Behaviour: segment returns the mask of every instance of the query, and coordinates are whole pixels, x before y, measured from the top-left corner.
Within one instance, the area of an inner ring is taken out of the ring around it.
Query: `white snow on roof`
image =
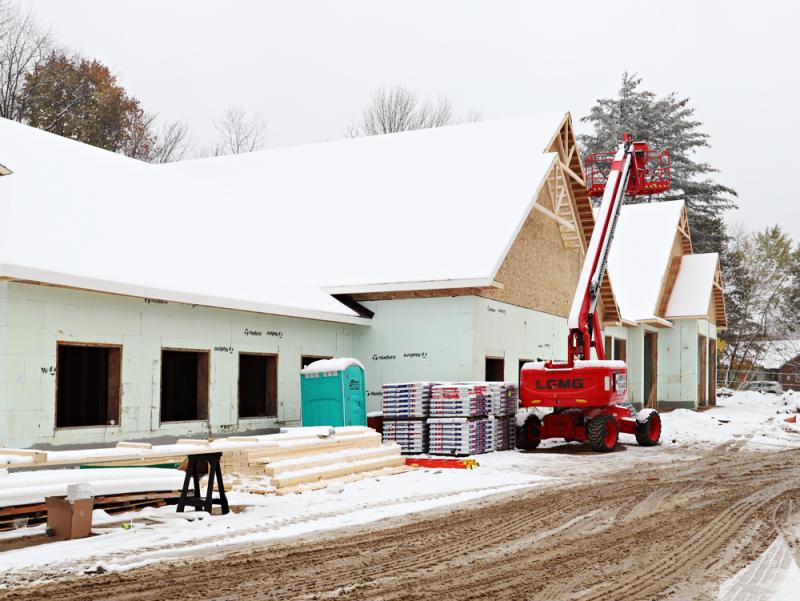
[[[304,374],[318,373],[339,372],[343,371],[349,367],[354,365],[364,369],[363,363],[353,358],[334,358],[332,359],[323,359],[312,362],[300,371]]]
[[[708,313],[714,279],[719,259],[717,253],[684,255],[681,259],[679,270],[667,307],[666,318],[678,317],[700,316]]]
[[[150,165],[0,118],[0,161],[15,172],[0,179],[0,276],[211,306],[361,323],[368,322],[324,292],[321,287],[362,287],[396,283],[424,287],[447,285],[486,285],[491,282],[531,208],[538,188],[556,155],[543,152],[566,115],[557,113],[396,134],[285,148],[164,165]]]
[[[210,183],[224,181],[230,210],[239,219],[265,228],[255,246],[264,254],[282,256],[316,283],[339,292],[403,288],[397,284],[427,282],[430,286],[485,285],[492,280],[533,205],[537,190],[556,155],[543,152],[564,119],[565,113],[553,113],[317,144],[271,149],[243,155],[210,158],[163,165],[161,169]]]
[[[608,270],[620,310],[623,319],[635,321],[653,319],[656,312],[659,292],[670,261],[671,251],[681,213],[684,205],[683,201],[656,201],[656,202],[623,206],[610,250]]]
[[[768,369],[778,369],[788,362],[800,357],[800,340],[793,340],[780,340],[770,341],[767,343],[764,358],[761,363],[763,368]]]
[[[96,290],[268,313],[360,322],[355,313],[312,284],[295,275],[279,255],[266,255],[239,241],[269,236],[269,224],[251,222],[243,214],[234,219],[222,191],[166,170],[0,118],[0,157],[15,173],[0,179],[0,198],[2,202],[0,248],[0,275]]]

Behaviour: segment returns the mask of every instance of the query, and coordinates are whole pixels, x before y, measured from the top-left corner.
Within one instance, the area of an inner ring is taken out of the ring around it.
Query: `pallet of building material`
[[[489,386],[484,383],[480,384],[473,383],[469,384],[452,384],[440,385],[432,387],[429,415],[433,417],[456,416],[483,416],[489,414],[489,407],[486,396]]]
[[[516,415],[519,403],[519,396],[518,385],[513,382],[491,382],[492,394],[491,413],[497,416],[509,416]]]
[[[284,488],[321,480],[338,478],[352,474],[370,471],[388,467],[397,467],[405,465],[403,459],[398,452],[395,456],[381,457],[349,462],[343,462],[320,467],[313,467],[284,473],[271,479],[271,484],[277,489]]]
[[[427,417],[430,400],[432,383],[428,382],[412,382],[408,383],[385,384],[383,388],[382,411],[384,418],[414,418]]]
[[[495,436],[496,440],[495,447],[497,451],[512,450],[516,447],[516,416],[510,415],[496,417],[495,432]]]
[[[383,438],[384,442],[392,442],[397,443],[405,454],[414,453],[423,453],[427,452],[428,440],[427,425],[425,419],[408,419],[406,420],[400,420],[384,421],[383,430]]]
[[[474,418],[457,417],[453,418],[432,418],[428,419],[429,433],[429,454],[457,455],[469,455],[490,452],[494,451],[494,430],[492,420],[485,418]]]

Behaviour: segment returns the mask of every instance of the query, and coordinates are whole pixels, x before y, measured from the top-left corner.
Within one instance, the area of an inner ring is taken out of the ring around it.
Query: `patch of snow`
[[[757,559],[721,585],[718,597],[719,601],[742,601],[746,600],[763,601],[795,601],[798,597],[798,592],[800,588],[800,567],[794,557],[791,548],[780,535]]]
[[[363,371],[364,367],[363,364],[355,358],[335,358],[333,359],[322,359],[313,362],[301,370],[301,374],[340,372],[351,366],[355,366],[360,367]]]
[[[640,423],[645,423],[652,414],[657,412],[653,409],[645,408],[636,413],[636,421]]]

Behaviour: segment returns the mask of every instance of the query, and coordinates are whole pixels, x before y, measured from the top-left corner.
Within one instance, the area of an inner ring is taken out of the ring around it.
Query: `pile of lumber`
[[[380,434],[369,428],[337,428],[331,433],[320,433],[308,428],[304,431],[288,432],[279,435],[260,437],[257,444],[240,449],[223,451],[222,472],[235,476],[242,485],[234,488],[248,492],[275,493],[297,492],[326,486],[332,482],[351,481],[365,477],[373,477],[406,470],[399,445],[392,443],[382,443]]]
[[[95,499],[94,507],[113,514],[149,506],[160,506],[177,498],[185,474],[179,470],[136,468],[115,468],[110,469],[86,470],[66,469],[33,471],[7,474],[0,476],[0,531],[40,523],[46,520],[45,498],[51,496],[65,496],[70,484],[86,483]]]

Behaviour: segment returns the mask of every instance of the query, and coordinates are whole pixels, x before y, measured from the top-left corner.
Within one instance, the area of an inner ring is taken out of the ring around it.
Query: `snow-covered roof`
[[[622,206],[609,256],[608,269],[622,318],[633,321],[655,320],[659,295],[669,264],[676,231],[684,205],[683,201],[660,201],[656,202]]]
[[[0,158],[14,173],[0,179],[0,276],[129,295],[267,313],[359,323],[365,321],[305,278],[277,255],[262,254],[252,240],[268,236],[271,224],[254,222],[230,210],[223,190],[185,176],[0,118]]]
[[[538,115],[309,145],[270,149],[243,155],[208,158],[164,165],[161,169],[207,183],[224,182],[230,211],[250,224],[264,224],[257,246],[263,254],[281,256],[310,279],[333,293],[345,293],[411,289],[465,287],[490,285],[533,205],[539,187],[557,155],[544,152],[566,117],[564,112]]]
[[[566,117],[562,112],[412,132],[266,150],[250,154],[194,160],[166,165],[150,165],[0,118],[0,161],[15,173],[0,180],[0,276],[129,295],[260,312],[360,323],[368,322],[329,294],[368,290],[489,286],[532,207],[538,189],[557,155],[544,152]]]
[[[682,256],[677,276],[668,303],[666,313],[667,318],[702,316],[708,313],[713,285],[718,266],[719,260],[717,253],[707,253],[705,254],[695,254]]]
[[[800,357],[800,340],[794,339],[788,340],[779,340],[769,341],[766,345],[764,357],[761,362],[763,369],[779,369],[788,362]]]

